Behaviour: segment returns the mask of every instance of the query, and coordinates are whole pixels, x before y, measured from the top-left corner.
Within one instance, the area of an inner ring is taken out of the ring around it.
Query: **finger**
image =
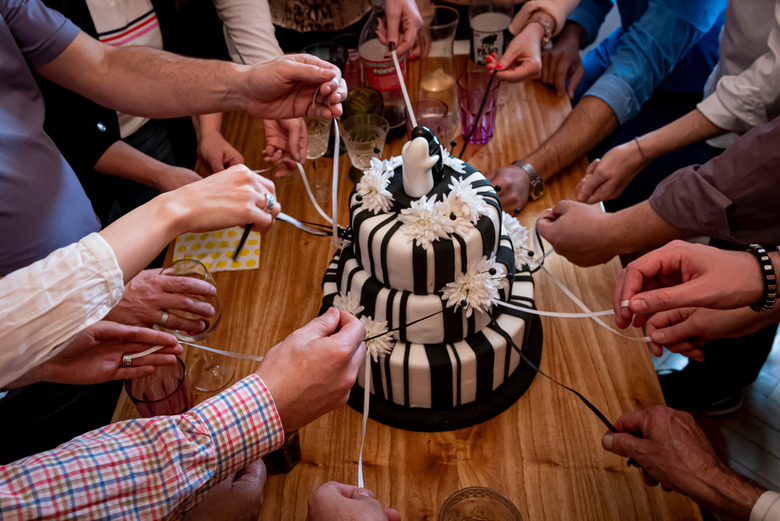
[[[577,200],[584,203],[588,201],[592,197],[593,193],[593,189],[596,182],[594,175],[586,175],[578,184],[576,188]]]
[[[307,135],[305,129],[305,125],[302,119],[299,118],[291,121],[288,127],[289,132],[288,137],[288,149],[292,155],[293,153],[299,161],[306,155],[306,145]]]
[[[542,53],[542,69],[540,75],[540,81],[545,84],[548,85],[552,83],[552,79],[554,76],[553,72],[555,67],[556,59],[555,55],[550,53]]]
[[[395,47],[399,47],[399,27],[401,20],[401,10],[399,2],[386,2],[386,20],[387,42],[389,48],[393,43]],[[396,53],[400,55],[403,51],[399,48]]]
[[[190,318],[196,319],[200,318],[207,319],[213,316],[217,312],[211,303],[183,294],[170,294],[162,295],[157,301],[159,309],[171,312],[178,312],[179,315],[184,316],[188,313],[198,316]]]
[[[375,498],[375,493],[367,488],[358,487],[353,490],[351,497],[353,499],[358,499]]]
[[[116,372],[113,378],[110,378],[110,380],[128,380],[142,377],[149,376],[154,373],[154,367],[148,366],[141,367],[119,368]]]
[[[364,339],[366,333],[365,328],[360,321],[349,313],[339,312],[339,331],[333,335],[333,338],[343,342],[353,350],[358,351],[360,346]]]
[[[595,189],[588,199],[586,204],[594,204],[598,202],[613,199],[620,194],[615,194],[614,187],[610,180],[600,177],[596,182],[600,183]]]
[[[385,508],[384,510],[387,517],[388,521],[401,521],[401,517],[398,511],[392,508]]]
[[[318,493],[336,494],[348,499],[352,498],[354,493],[358,488],[357,486],[342,483],[334,481],[324,483],[318,490]]]
[[[574,70],[572,72],[568,82],[568,93],[570,98],[573,98],[574,94],[579,83],[583,77],[584,73],[584,69],[581,61],[577,61],[574,66]]]
[[[265,235],[270,229],[274,222],[274,218],[272,214],[268,212],[263,209],[258,208],[259,211],[256,213],[253,212],[253,216],[252,223],[253,223],[252,230],[256,231],[262,235]]]
[[[243,469],[236,474],[234,482],[239,482],[247,484],[259,492],[261,492],[266,481],[267,477],[267,473],[265,465],[262,460],[257,460],[257,461],[250,463]]]
[[[502,80],[510,82],[518,82],[524,80],[537,78],[542,68],[541,61],[538,59],[529,57],[523,59],[520,63],[507,69],[501,69],[496,75]]]
[[[621,433],[627,432],[630,433],[642,433],[642,426],[648,414],[646,410],[638,410],[636,411],[630,411],[623,414],[617,420],[614,425],[617,431]]]
[[[138,367],[158,367],[174,365],[177,363],[177,354],[181,354],[184,348],[180,348],[176,354],[159,354],[161,353],[159,351],[143,357],[133,359],[132,362],[133,366]],[[146,349],[150,348],[147,344]]]
[[[629,433],[607,433],[602,439],[602,445],[604,449],[624,457],[634,458],[638,454],[640,454],[642,445],[648,442]]]
[[[555,87],[556,93],[559,97],[563,97],[566,93],[566,83],[568,72],[568,68],[564,60],[560,60],[555,70]]]
[[[591,162],[586,170],[586,176],[590,174],[594,174],[601,160],[600,158],[596,158]]]
[[[151,345],[159,345],[172,347],[178,344],[178,340],[173,335],[145,327],[132,326],[111,322],[106,320],[102,320],[94,324],[85,330],[97,340],[106,341],[120,340],[130,343],[144,344],[146,346],[142,350],[146,349]]]
[[[326,312],[312,320],[298,331],[313,340],[333,335],[337,330],[341,318],[340,313],[334,308],[329,308]]]
[[[647,485],[652,487],[656,486],[660,483],[659,482],[649,474],[646,470],[642,469],[642,476],[644,481]]]
[[[173,330],[185,331],[193,333],[199,333],[205,331],[208,325],[208,323],[204,320],[195,320],[183,317],[171,311],[169,314],[168,320],[165,327],[168,329]]]
[[[161,280],[161,287],[163,291],[173,294],[183,294],[203,296],[211,296],[215,295],[217,291],[214,285],[206,281],[190,277],[170,276],[175,274],[171,268],[166,268],[160,273],[163,277]]]
[[[709,289],[705,281],[701,283],[701,279],[694,279],[687,282],[673,286],[654,289],[636,294],[630,298],[629,305],[635,313],[639,312],[649,314],[671,309],[686,307],[707,307],[710,303],[706,297],[702,297]]]

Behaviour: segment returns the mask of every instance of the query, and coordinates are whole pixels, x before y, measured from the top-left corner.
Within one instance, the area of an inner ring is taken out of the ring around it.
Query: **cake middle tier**
[[[490,315],[480,310],[474,310],[469,317],[462,306],[448,307],[441,294],[417,295],[411,292],[386,287],[360,266],[351,248],[347,246],[335,255],[326,272],[323,282],[323,294],[339,294],[357,299],[363,308],[359,315],[370,317],[377,321],[386,321],[388,329],[401,328],[392,335],[401,342],[432,344],[459,341],[480,331],[490,323]],[[515,271],[511,242],[507,236],[502,235],[497,260],[506,267],[503,289],[498,292],[501,301],[508,301]]]
[[[464,224],[460,232],[432,242],[427,248],[423,248],[404,233],[400,212],[410,207],[412,200],[403,191],[401,166],[397,167],[387,189],[394,197],[391,211],[376,213],[365,208],[354,191],[350,199],[350,222],[355,240],[352,246],[356,257],[364,269],[386,286],[423,295],[439,291],[459,273],[465,273],[468,265],[496,251],[502,222],[500,200],[493,187],[482,174],[465,163],[461,163],[464,172],[460,173],[449,167],[445,167],[445,176],[427,195],[428,199],[443,200],[450,191],[449,185],[456,179],[468,183],[486,204],[488,214],[480,216],[475,225],[471,222]]]

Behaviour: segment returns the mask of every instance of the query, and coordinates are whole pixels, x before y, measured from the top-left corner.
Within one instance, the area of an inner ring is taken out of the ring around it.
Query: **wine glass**
[[[190,371],[190,380],[194,388],[203,391],[214,391],[224,388],[232,379],[235,372],[235,367],[229,359],[221,355],[214,354],[199,349]],[[170,333],[185,342],[196,342],[204,339],[218,327],[221,316],[221,308],[218,296],[216,292],[211,296],[191,295],[191,297],[211,304],[215,311],[213,315],[205,319],[198,315],[178,310],[170,313],[189,319],[205,321],[207,327],[202,331],[173,330],[159,326],[159,329]],[[190,277],[207,282],[216,288],[214,279],[204,264],[194,259],[180,259],[160,272],[167,276]]]

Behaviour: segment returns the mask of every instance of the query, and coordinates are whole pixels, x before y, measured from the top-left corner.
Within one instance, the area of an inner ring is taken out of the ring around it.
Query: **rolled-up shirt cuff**
[[[655,190],[649,200],[649,204],[660,217],[675,227],[700,235],[716,237],[728,236],[730,227],[727,210],[732,203],[730,199],[695,172],[684,170],[676,172],[664,180]]]
[[[613,74],[606,72],[587,90],[583,96],[591,96],[599,98],[611,107],[621,125],[638,113],[641,107],[636,97],[633,89],[623,80]]]
[[[776,521],[780,520],[780,493],[769,491],[765,491],[759,498],[753,507],[748,521]]]

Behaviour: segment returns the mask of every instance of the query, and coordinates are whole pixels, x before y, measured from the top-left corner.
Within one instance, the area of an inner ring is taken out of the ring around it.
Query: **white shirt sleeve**
[[[18,378],[34,366],[50,358],[60,351],[75,334],[103,318],[121,299],[123,294],[123,275],[112,249],[99,234],[93,233],[76,243],[55,251],[45,258],[29,266],[13,272],[0,280],[0,323],[4,324],[0,343],[0,388]]]
[[[766,491],[760,497],[751,510],[749,521],[780,521],[780,493],[770,491]]]
[[[213,0],[216,9],[223,22],[231,55],[237,50],[239,61],[249,65],[255,65],[282,56],[283,52],[277,43],[268,0]]]
[[[741,134],[774,118],[780,108],[780,91],[777,87],[780,82],[780,2],[774,2],[774,25],[769,33],[767,44],[769,50],[754,61],[749,67],[739,74],[722,76],[719,80],[714,92],[697,105],[698,109],[713,123],[719,127]]]

